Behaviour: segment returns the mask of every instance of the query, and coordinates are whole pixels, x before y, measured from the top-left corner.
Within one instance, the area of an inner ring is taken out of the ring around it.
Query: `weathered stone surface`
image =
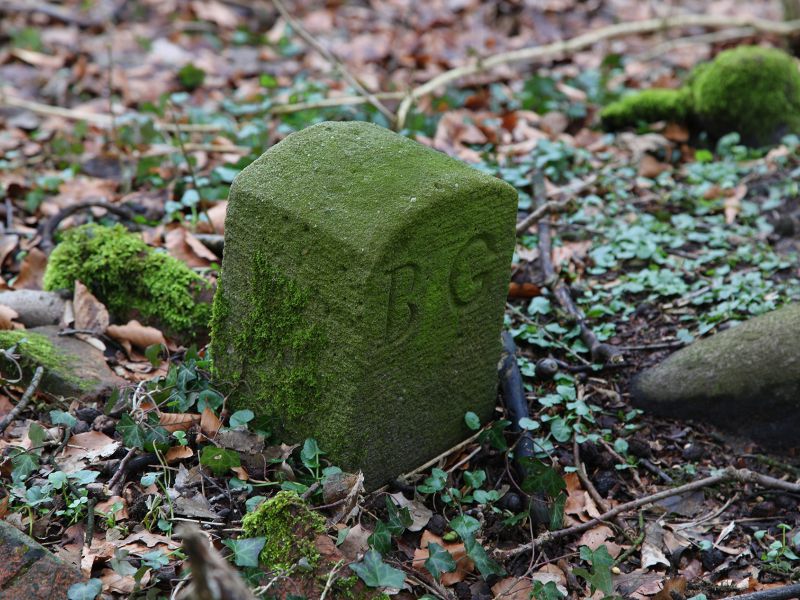
[[[792,304],[764,315],[753,318],[735,327],[698,341],[671,355],[662,363],[641,373],[632,382],[632,398],[635,405],[653,413],[671,417],[706,420],[734,433],[750,437],[767,446],[776,447],[798,445],[800,425],[800,304]]]
[[[21,356],[19,361],[25,372],[25,377],[29,378],[35,367],[40,365],[44,367],[44,373],[39,389],[55,396],[90,398],[95,398],[126,382],[111,371],[107,365],[102,352],[82,340],[68,336],[58,336],[59,327],[48,326],[24,330],[0,331],[0,348],[6,349],[16,344],[15,353]],[[0,371],[5,377],[14,379],[17,375],[16,367],[0,355]]]
[[[451,158],[377,126],[364,123],[322,123],[287,137],[242,172],[232,186],[226,224],[225,257],[212,320],[212,354],[217,378],[232,385],[232,405],[272,416],[286,438],[315,437],[333,462],[347,469],[362,468],[369,488],[424,462],[457,442],[467,432],[462,417],[469,409],[488,419],[494,406],[500,329],[514,239],[516,193],[510,186]]]
[[[85,580],[78,568],[61,560],[31,538],[21,532],[7,522],[0,520],[0,596],[4,600],[62,600],[67,597],[67,590],[73,584]]]
[[[0,305],[4,305],[16,311],[20,315],[16,320],[28,328],[42,326],[55,325],[59,323],[64,312],[64,301],[58,293],[35,290],[19,290],[0,292]]]

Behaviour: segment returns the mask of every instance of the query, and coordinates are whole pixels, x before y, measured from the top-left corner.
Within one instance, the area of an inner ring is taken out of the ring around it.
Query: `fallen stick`
[[[469,64],[454,68],[439,75],[412,90],[399,106],[397,114],[396,127],[402,129],[412,106],[419,99],[463,77],[482,73],[498,66],[515,63],[526,63],[576,52],[599,42],[630,35],[650,33],[694,26],[713,28],[739,28],[748,27],[757,32],[788,36],[800,31],[800,20],[786,21],[775,21],[742,17],[721,17],[710,15],[689,15],[656,18],[616,24],[589,32],[570,39],[540,46],[533,46],[500,53],[484,58],[480,58]]]
[[[583,533],[607,521],[613,520],[618,515],[656,502],[663,499],[726,482],[755,483],[767,488],[773,488],[800,494],[800,484],[792,483],[743,469],[728,467],[720,473],[670,489],[662,491],[619,505],[595,518],[584,523],[560,530],[546,532],[538,536],[532,541],[508,550],[496,550],[494,554],[496,559],[506,559],[532,550],[539,545]]]
[[[42,223],[39,230],[42,240],[39,247],[48,255],[55,245],[54,235],[59,225],[63,220],[76,213],[93,207],[102,208],[128,222],[134,223],[134,213],[124,206],[116,205],[103,200],[90,200],[69,205]]]
[[[42,378],[44,371],[43,366],[37,366],[30,383],[19,402],[16,405],[0,422],[0,434],[2,434],[8,426],[27,406],[30,402]]]
[[[326,48],[307,31],[300,22],[295,19],[289,12],[284,5],[281,0],[272,0],[273,4],[284,19],[291,26],[292,30],[310,46],[341,72],[342,76],[382,114],[387,118],[390,124],[394,124],[395,118],[394,113],[387,108],[373,93],[368,90],[360,83],[356,77],[351,74],[342,61]]]
[[[103,113],[97,113],[76,109],[60,107],[28,100],[0,92],[0,105],[28,110],[36,114],[47,116],[53,116],[75,121],[84,121],[98,127],[109,129],[112,125],[111,115]],[[264,111],[269,115],[289,114],[306,110],[311,110],[321,108],[334,108],[340,106],[351,106],[369,103],[369,99],[361,96],[343,96],[322,99],[317,101],[309,102],[278,104],[273,105]],[[226,127],[213,124],[189,124],[180,124],[180,133],[190,133],[211,134],[226,131]],[[174,124],[155,120],[154,125],[157,130],[170,133],[177,133],[178,129]],[[375,93],[376,98],[383,100],[399,100],[405,97],[404,93],[399,92]],[[129,111],[119,115],[115,115],[115,119],[126,118],[135,118],[146,116],[134,111]]]
[[[767,589],[745,594],[729,597],[728,600],[788,600],[800,598],[800,583],[776,588]]]
[[[543,217],[549,214],[564,212],[575,203],[574,196],[589,187],[596,181],[597,177],[593,175],[586,180],[580,182],[576,185],[569,185],[557,191],[557,196],[569,196],[561,200],[554,200],[548,201],[538,207],[516,225],[516,234],[520,235],[526,232],[531,225],[538,222]]]
[[[622,362],[624,357],[617,347],[600,342],[596,335],[586,323],[583,311],[575,304],[567,287],[556,274],[552,260],[552,247],[549,220],[542,219],[537,222],[539,258],[544,278],[544,283],[551,291],[558,301],[564,311],[576,321],[579,327],[581,339],[588,349],[593,362],[604,364],[609,363],[614,364]],[[535,174],[533,183],[534,191],[534,200],[544,197],[544,183],[541,174]]]

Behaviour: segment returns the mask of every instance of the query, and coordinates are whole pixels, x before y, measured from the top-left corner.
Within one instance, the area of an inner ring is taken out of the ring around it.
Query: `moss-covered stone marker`
[[[446,450],[468,433],[462,416],[469,410],[488,420],[494,407],[501,324],[513,247],[517,196],[513,188],[456,160],[382,128],[367,123],[322,123],[287,137],[242,172],[231,187],[221,281],[215,296],[211,346],[216,378],[231,386],[230,403],[272,417],[286,439],[315,438],[334,463],[346,469],[363,469],[367,486],[372,488]]]

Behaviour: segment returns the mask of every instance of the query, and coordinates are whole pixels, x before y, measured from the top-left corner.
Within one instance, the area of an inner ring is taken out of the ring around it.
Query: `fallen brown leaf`
[[[31,248],[21,264],[19,274],[13,285],[14,289],[26,289],[41,290],[43,281],[44,274],[47,264],[47,256],[37,248]]]
[[[4,305],[0,304],[0,330],[4,330],[19,329],[24,328],[22,324],[14,322],[14,319],[18,318],[19,314],[13,309]]]
[[[202,434],[212,440],[217,434],[223,422],[216,416],[210,407],[206,407],[202,413],[200,421],[200,426]]]
[[[159,424],[167,431],[171,433],[175,431],[186,431],[201,420],[201,415],[190,413],[159,413]]]
[[[155,344],[160,344],[167,345],[166,339],[161,331],[155,328],[143,325],[134,319],[123,325],[111,325],[107,327],[107,334],[122,344],[130,354],[131,345],[140,349],[144,349]]]
[[[96,298],[82,282],[76,280],[74,285],[73,306],[75,329],[88,330],[96,334],[104,334],[110,323],[109,313],[105,306]]]
[[[194,451],[187,446],[175,446],[169,448],[165,454],[165,458],[168,464],[170,464],[190,458],[194,455]]]
[[[446,543],[438,536],[426,530],[423,534],[420,541],[420,548],[415,550],[412,565],[414,569],[426,573],[428,573],[424,566],[425,561],[429,558],[428,544],[432,542],[437,544],[450,553],[456,563],[456,569],[452,572],[446,573],[442,573],[440,580],[443,586],[449,586],[464,580],[467,575],[474,570],[474,563],[466,555],[465,547],[463,543],[454,544]]]

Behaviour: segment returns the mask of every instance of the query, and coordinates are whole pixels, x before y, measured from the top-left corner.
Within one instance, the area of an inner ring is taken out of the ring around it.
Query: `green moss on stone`
[[[325,532],[325,520],[321,515],[311,510],[307,505],[295,492],[282,491],[258,506],[254,512],[245,516],[242,523],[243,532],[246,537],[266,537],[266,543],[259,556],[261,563],[270,571],[281,571],[289,569],[304,557],[313,569],[319,561],[320,555],[315,545],[314,536]]]
[[[14,354],[20,355],[20,366],[27,372],[33,371],[38,365],[44,367],[46,374],[55,374],[63,380],[83,391],[89,391],[97,382],[79,378],[71,370],[72,362],[68,357],[58,351],[46,336],[28,331],[22,330],[0,331],[0,349],[8,350],[12,347],[16,347]],[[15,375],[12,371],[11,376]]]
[[[116,315],[122,318],[138,318],[150,321],[166,329],[168,333],[182,337],[194,337],[206,329],[211,313],[210,302],[202,301],[202,295],[209,292],[209,284],[180,261],[147,245],[138,235],[131,233],[119,225],[110,228],[94,224],[89,224],[66,232],[63,241],[52,251],[44,278],[44,286],[46,290],[72,289],[75,281],[80,280]]]
[[[308,417],[320,396],[320,374],[317,362],[320,347],[324,344],[324,337],[319,326],[306,318],[305,310],[309,300],[309,292],[270,265],[261,251],[252,253],[252,279],[250,283],[255,301],[243,322],[234,331],[227,331],[224,325],[230,310],[227,298],[222,292],[215,295],[211,325],[216,348],[227,347],[241,364],[236,370],[227,372],[227,380],[232,381],[244,370],[256,374],[258,393],[247,392],[239,405],[263,413],[265,404],[272,407],[274,416]]]
[[[605,108],[602,112],[602,119],[605,126],[611,129],[618,129],[623,127],[640,123],[650,123],[663,120],[678,122],[686,121],[689,107],[689,95],[685,90],[665,89],[652,89],[629,95]]]
[[[754,146],[776,143],[785,135],[800,132],[800,74],[793,58],[780,50],[749,46],[743,46],[720,53],[712,62],[697,66],[680,90],[646,90],[626,97],[606,107],[600,114],[605,127],[615,129],[660,120],[686,123],[696,132],[705,131],[714,139],[731,132],[739,132],[743,143]]]

